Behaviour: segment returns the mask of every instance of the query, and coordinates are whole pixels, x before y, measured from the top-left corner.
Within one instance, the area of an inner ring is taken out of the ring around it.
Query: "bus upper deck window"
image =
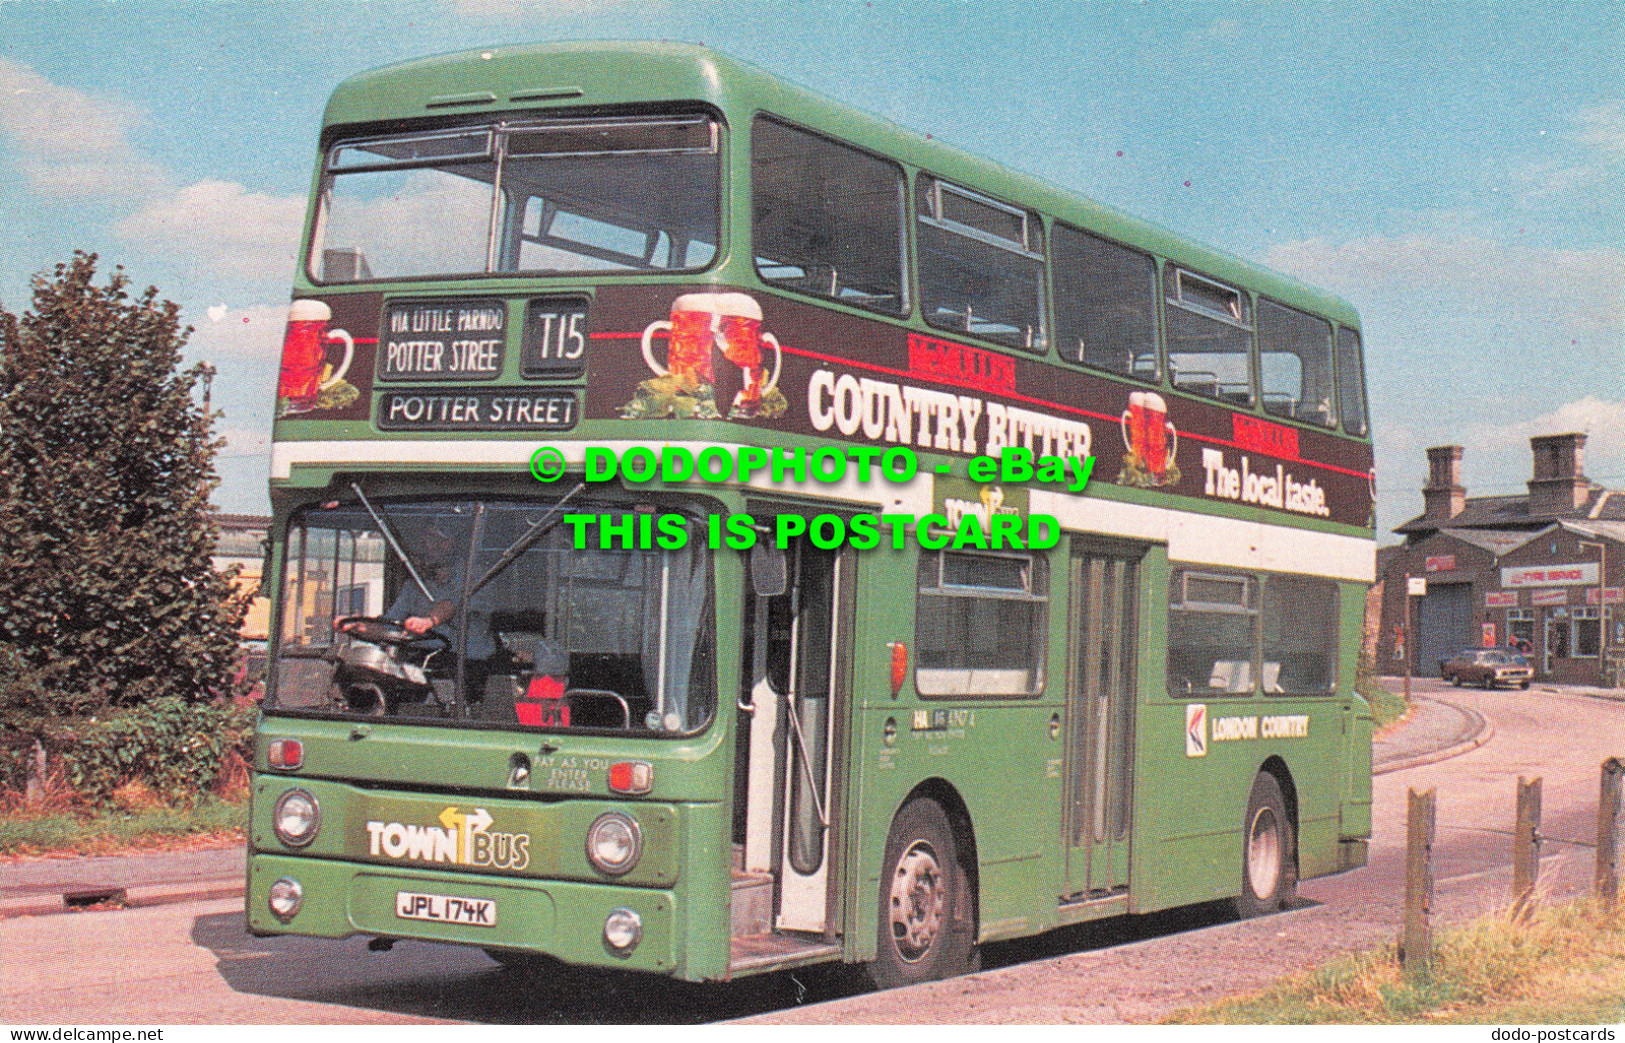
[[[1339,329],[1337,337],[1337,375],[1339,410],[1345,432],[1354,435],[1365,435],[1368,431],[1362,354],[1359,333],[1348,329]]]
[[[1160,378],[1157,347],[1155,261],[1148,255],[1091,234],[1056,223],[1052,238],[1057,343],[1064,358],[1099,370],[1153,382]]]
[[[720,124],[702,115],[558,120],[337,141],[329,151],[310,260],[312,278],[327,283],[523,271],[541,273],[700,269],[715,260],[720,226]]]
[[[1037,215],[923,175],[916,186],[921,306],[925,321],[932,326],[1039,353],[1046,351],[1048,339],[1044,316],[1044,235]]]
[[[1244,407],[1250,407],[1256,402],[1250,368],[1250,360],[1253,319],[1250,300],[1244,292],[1181,268],[1171,268],[1165,278],[1167,336],[1170,376],[1176,389]]]
[[[849,147],[759,116],[752,130],[752,195],[754,250],[757,271],[764,281],[799,292],[885,313],[901,314],[908,310],[904,290],[905,248],[902,219],[904,180],[900,167]]]
[[[1258,306],[1258,332],[1264,409],[1273,415],[1328,427],[1336,426],[1332,365],[1332,332],[1330,322],[1264,299]]]

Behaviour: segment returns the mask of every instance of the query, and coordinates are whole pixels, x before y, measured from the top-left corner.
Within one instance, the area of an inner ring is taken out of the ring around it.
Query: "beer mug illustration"
[[[644,330],[641,340],[644,359],[652,371],[659,377],[670,376],[680,388],[691,394],[704,390],[708,397],[715,382],[712,358],[712,349],[717,333],[718,318],[712,306],[713,294],[697,293],[682,295],[673,302],[669,320],[654,321]],[[668,336],[667,364],[662,366],[655,358],[652,339],[663,330]]]
[[[726,359],[742,370],[743,385],[733,403],[729,416],[751,418],[759,412],[763,393],[777,386],[782,364],[782,352],[776,338],[761,329],[763,318],[759,304],[746,293],[723,293],[714,296],[713,305],[717,319],[717,343]],[[765,342],[774,352],[773,374],[765,379],[761,347]]]
[[[741,368],[744,383],[734,400],[729,417],[757,417],[764,394],[776,388],[783,357],[776,337],[761,330],[762,313],[756,301],[744,293],[696,293],[682,295],[673,302],[669,319],[651,322],[642,333],[641,344],[644,360],[664,388],[640,387],[640,398],[623,409],[623,415],[686,415],[701,419],[717,417],[713,349],[720,349],[725,359]],[[694,399],[693,412],[681,412],[660,402],[671,396],[685,396]],[[656,359],[654,340],[663,332],[668,339],[665,364]],[[763,343],[772,348],[774,356],[771,376],[764,377]]]
[[[1167,420],[1166,401],[1156,392],[1132,392],[1129,398],[1129,408],[1121,414],[1120,428],[1126,449],[1137,458],[1150,477],[1152,485],[1161,485],[1177,450],[1177,432],[1173,424]]]
[[[353,359],[355,341],[346,330],[327,328],[332,315],[329,305],[317,300],[295,300],[290,307],[282,356],[278,395],[287,401],[287,412],[301,412],[314,408],[321,392],[340,383]],[[327,347],[329,340],[343,345],[343,359],[328,373]]]

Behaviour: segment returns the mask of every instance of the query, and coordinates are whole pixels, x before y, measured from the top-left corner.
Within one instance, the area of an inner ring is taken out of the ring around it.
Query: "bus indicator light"
[[[890,649],[890,675],[891,693],[894,698],[899,694],[907,678],[908,652],[905,642],[894,641],[887,644]]]
[[[632,795],[641,795],[649,793],[652,789],[653,767],[650,763],[639,761],[626,761],[613,763],[609,769],[608,784],[613,792]]]
[[[302,766],[303,754],[302,741],[294,739],[275,739],[269,743],[267,753],[268,763],[274,768],[286,770],[296,770]]]

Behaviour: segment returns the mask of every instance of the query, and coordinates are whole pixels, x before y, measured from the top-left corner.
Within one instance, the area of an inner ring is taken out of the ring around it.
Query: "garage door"
[[[1473,627],[1472,584],[1442,584],[1430,583],[1428,592],[1417,605],[1417,629],[1418,641],[1415,671],[1420,676],[1439,676],[1439,662],[1464,649],[1478,646],[1479,642]]]

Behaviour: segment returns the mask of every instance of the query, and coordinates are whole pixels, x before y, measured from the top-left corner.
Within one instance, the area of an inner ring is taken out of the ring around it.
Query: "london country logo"
[[[454,805],[441,810],[437,825],[380,820],[366,821],[369,855],[376,858],[520,871],[528,867],[530,836],[524,833],[511,833],[492,830],[494,817],[484,808],[475,808],[467,814]]]

